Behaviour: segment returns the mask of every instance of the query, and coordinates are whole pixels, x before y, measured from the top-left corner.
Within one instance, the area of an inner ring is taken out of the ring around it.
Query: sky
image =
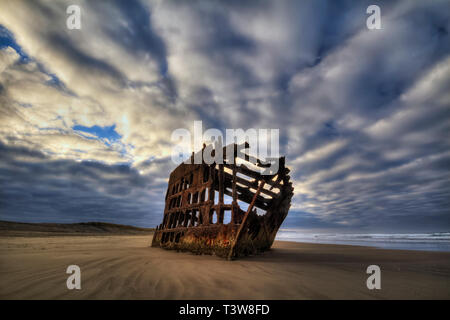
[[[165,1],[87,1],[1,0],[0,5],[0,219],[27,222],[59,222],[102,221],[154,228],[161,222],[169,173],[177,166],[171,161],[172,133],[177,128],[192,129],[194,121],[201,120],[204,128],[267,128],[280,130],[280,151],[285,157],[295,189],[291,209],[282,227],[314,231],[365,232],[419,232],[450,231],[450,2],[442,0],[416,1]],[[368,30],[366,8],[373,3],[381,8],[381,30]],[[81,30],[68,29],[66,8],[74,3],[81,8]]]

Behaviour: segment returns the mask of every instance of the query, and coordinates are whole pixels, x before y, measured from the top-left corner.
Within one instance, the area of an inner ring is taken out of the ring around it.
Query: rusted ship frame
[[[165,206],[163,222],[157,227],[152,240],[152,246],[185,251],[189,251],[199,254],[213,254],[230,260],[241,256],[259,253],[270,249],[279,228],[287,215],[293,193],[293,188],[288,174],[290,170],[285,167],[285,157],[280,157],[278,171],[270,175],[262,175],[248,163],[252,163],[258,167],[268,167],[262,161],[243,152],[248,148],[248,143],[240,145],[230,145],[234,148],[233,163],[225,158],[227,146],[223,148],[224,159],[222,164],[192,164],[181,163],[170,175],[165,201]],[[237,158],[245,163],[236,166]],[[225,196],[230,199],[231,204],[224,201]],[[192,154],[191,161],[196,156]]]

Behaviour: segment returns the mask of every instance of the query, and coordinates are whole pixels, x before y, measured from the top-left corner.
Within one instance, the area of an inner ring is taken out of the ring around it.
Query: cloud
[[[174,165],[170,160],[172,130],[179,128],[192,129],[194,120],[202,120],[205,128],[280,128],[281,153],[286,154],[295,188],[292,214],[285,224],[315,228],[394,229],[449,228],[449,143],[446,137],[449,130],[450,19],[446,1],[381,1],[382,31],[366,29],[366,9],[371,1],[287,1],[265,2],[204,1],[190,2],[168,1],[75,1],[82,9],[82,30],[69,30],[65,27],[66,7],[74,1],[16,1],[0,2],[0,139],[4,153],[3,176],[15,187],[1,193],[0,201],[6,208],[1,218],[35,220],[41,215],[34,208],[55,206],[43,220],[88,220],[108,219],[135,224],[159,223],[167,178]],[[37,170],[41,185],[29,178],[27,170]],[[114,139],[100,132],[100,128],[114,128]],[[14,203],[9,199],[24,194]]]
[[[88,221],[111,221],[120,223],[153,226],[159,223],[159,216],[154,214],[155,210],[161,206],[162,200],[154,194],[162,192],[166,183],[152,181],[152,177],[142,175],[135,169],[131,168],[127,165],[109,165],[86,161],[62,160],[55,160],[37,151],[32,151],[28,148],[6,146],[1,143],[0,148],[1,152],[0,183],[1,188],[0,205],[2,213],[2,219],[36,222],[59,221],[65,222]]]

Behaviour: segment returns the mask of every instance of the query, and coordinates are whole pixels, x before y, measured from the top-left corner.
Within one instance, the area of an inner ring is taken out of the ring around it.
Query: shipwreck
[[[268,173],[261,173],[262,169],[267,168],[270,164],[246,153],[248,142],[240,145],[235,144],[224,147],[220,156],[223,161],[206,164],[203,159],[199,163],[194,161],[197,154],[192,153],[190,159],[179,165],[170,175],[166,194],[163,221],[156,227],[151,246],[182,251],[190,251],[197,254],[213,254],[230,260],[242,256],[260,253],[270,249],[278,230],[288,213],[293,193],[293,189],[289,174],[289,169],[285,167],[285,157],[276,158],[278,168]],[[215,156],[216,149],[210,153]],[[206,149],[205,144],[201,152]],[[226,149],[231,148],[231,153]]]

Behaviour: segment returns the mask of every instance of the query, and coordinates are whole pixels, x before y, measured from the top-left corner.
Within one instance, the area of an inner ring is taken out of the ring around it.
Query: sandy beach
[[[149,247],[152,238],[151,234],[139,235],[104,235],[46,236],[41,233],[37,236],[8,236],[3,233],[0,237],[0,299],[7,299],[450,299],[450,253],[415,251],[385,250],[366,247],[318,244],[307,244],[279,241],[274,243],[272,250],[263,254],[234,261],[226,261],[214,256],[200,256]],[[368,290],[366,286],[366,267],[372,264],[380,265],[381,271],[381,290]],[[81,290],[68,290],[66,286],[66,268],[74,263],[81,268]]]

